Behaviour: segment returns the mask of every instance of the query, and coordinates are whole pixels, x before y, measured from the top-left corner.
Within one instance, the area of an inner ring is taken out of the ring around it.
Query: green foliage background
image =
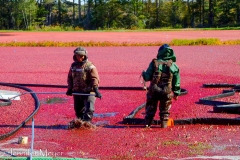
[[[128,29],[132,30],[143,29],[149,29],[166,28],[170,29],[175,28],[217,28],[234,27],[239,29],[240,23],[240,0],[159,0],[93,0],[74,0],[71,2],[64,0],[0,0],[0,30],[46,30],[47,27],[53,30],[111,30]]]

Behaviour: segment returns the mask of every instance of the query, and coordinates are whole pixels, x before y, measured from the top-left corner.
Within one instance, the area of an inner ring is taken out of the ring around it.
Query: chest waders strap
[[[82,65],[84,66],[78,65],[73,66],[72,74],[73,80],[73,91],[90,92],[92,89],[93,88],[89,85],[90,81],[89,72],[91,69],[91,65],[93,64],[88,62],[84,64]]]
[[[171,92],[171,86],[169,86],[169,84],[164,85],[166,84],[165,83],[161,81],[165,81],[167,77],[168,84],[171,80],[172,82],[172,74],[170,72],[170,67],[172,64],[172,60],[166,61],[166,62],[164,61],[158,62],[157,59],[153,59],[154,67],[154,69],[153,78],[151,82],[150,89],[153,93],[154,92],[165,94]],[[166,65],[167,67],[167,72],[169,73],[163,73],[160,71],[159,70],[159,65]],[[168,88],[170,89],[167,89]]]
[[[169,71],[169,68],[172,64],[172,60],[166,61],[167,62],[164,61],[158,62],[157,59],[153,59],[154,66],[154,70],[156,71],[154,71],[152,83],[158,84],[161,78],[162,72],[159,71],[159,65],[166,65],[168,68]]]

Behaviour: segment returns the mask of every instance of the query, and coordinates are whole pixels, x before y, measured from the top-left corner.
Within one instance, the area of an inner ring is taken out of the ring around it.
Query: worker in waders
[[[161,128],[166,128],[170,113],[169,111],[171,107],[172,103],[172,99],[173,99],[177,100],[178,96],[179,96],[181,91],[180,86],[180,79],[179,68],[176,64],[176,57],[173,50],[169,45],[165,44],[160,47],[158,51],[157,58],[155,58],[151,61],[147,70],[142,72],[142,76],[145,81],[150,81],[150,84],[149,89],[147,93],[146,107],[145,109],[146,113],[145,120],[145,124],[147,128],[151,127],[153,120],[157,110],[158,104],[159,101],[159,113],[161,124]]]
[[[101,99],[102,97],[101,93],[100,93],[98,88],[99,86],[99,81],[100,83],[98,72],[94,64],[88,60],[88,54],[87,50],[83,47],[79,47],[74,50],[73,61],[74,61],[71,65],[68,75],[67,79],[68,87],[66,94],[66,95],[71,96],[73,95],[74,105],[75,116],[78,117],[69,123],[69,128],[79,128],[83,126],[86,127],[96,127],[92,124],[92,120],[94,111],[94,106],[96,98],[96,97]],[[77,94],[72,94],[74,93],[79,93]],[[90,95],[95,95],[96,96],[92,96]]]

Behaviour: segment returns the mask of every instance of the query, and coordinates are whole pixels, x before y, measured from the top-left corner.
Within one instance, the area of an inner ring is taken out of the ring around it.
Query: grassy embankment
[[[28,42],[16,42],[12,41],[14,42],[0,42],[0,47],[6,46],[10,47],[14,46],[15,47],[70,47],[81,46],[90,47],[97,46],[101,47],[114,46],[159,46],[163,44],[162,42],[146,42],[142,43],[128,42],[113,42],[109,41],[99,42],[92,41],[86,42],[82,41],[72,42],[48,41],[36,42],[32,41]],[[204,45],[239,45],[240,43],[240,39],[236,40],[232,40],[222,41],[216,38],[202,38],[198,39],[173,39],[169,44],[169,45],[174,46],[183,46]],[[239,30],[240,28],[240,27],[227,27],[223,28],[199,28],[201,29],[196,28],[178,29],[168,28],[154,29],[132,30],[124,30],[126,29],[120,30],[104,30],[98,31],[100,30],[90,31],[91,32],[113,32],[111,31],[118,32],[143,32],[170,31],[178,31],[199,30]],[[59,27],[47,27],[47,26],[39,30],[35,30],[32,32],[37,32],[39,31],[44,32],[48,32],[50,31],[55,32],[53,31],[58,32],[58,31],[62,32],[66,31],[66,29]],[[1,33],[17,32],[15,30],[2,30]],[[73,28],[68,28],[67,31],[73,31],[79,32],[83,31],[84,32],[83,30],[76,30]],[[33,31],[29,31],[27,32],[31,32]]]
[[[97,42],[92,41],[86,42],[82,41],[72,42],[49,41],[45,41],[37,42],[32,41],[30,42],[0,42],[0,46],[3,47],[13,47],[11,46],[18,47],[68,47],[83,46],[87,47],[96,46],[102,47],[113,46],[160,46],[164,43],[160,42],[146,42],[142,43],[128,42],[121,42],[123,43],[117,42],[109,42],[111,41]],[[199,39],[191,39],[193,40],[185,39],[173,39],[169,44],[169,45],[174,46],[184,46],[203,45],[239,45],[240,43],[240,39],[238,40],[234,40],[220,41],[219,39],[215,38],[203,38]]]

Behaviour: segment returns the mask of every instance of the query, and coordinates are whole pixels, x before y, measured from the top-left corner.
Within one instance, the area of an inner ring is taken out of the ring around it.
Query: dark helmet
[[[157,58],[157,59],[170,60],[170,59],[174,62],[176,62],[176,57],[173,50],[172,49],[168,44],[165,44],[161,46],[158,51]]]
[[[159,51],[164,49],[165,48],[171,47],[167,44],[165,44],[161,46],[160,47],[158,51],[159,53]]]
[[[74,51],[73,60],[76,61],[77,59],[76,60],[76,55],[81,55],[85,56],[86,60],[87,58],[88,53],[87,50],[83,47],[77,47]]]

